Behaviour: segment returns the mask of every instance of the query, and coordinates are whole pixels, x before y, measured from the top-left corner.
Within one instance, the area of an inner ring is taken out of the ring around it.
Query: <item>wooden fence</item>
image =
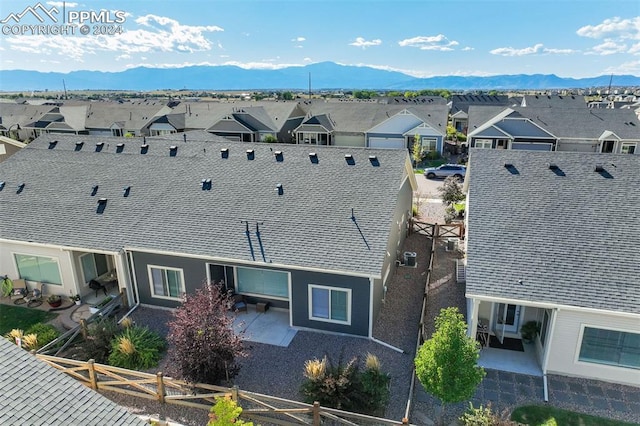
[[[231,388],[204,384],[192,384],[166,377],[162,373],[152,374],[95,363],[93,360],[80,361],[40,354],[35,355],[39,359],[95,390],[116,392],[147,399],[156,400],[162,403],[175,404],[209,411],[214,404],[217,397],[230,397],[243,408],[242,418],[278,425],[318,425],[322,424],[343,425],[408,425],[408,420],[398,421],[322,407],[317,402],[313,405],[262,394],[240,390],[236,387]]]
[[[464,238],[464,223],[435,224],[419,221],[413,219],[411,228],[412,232],[416,232],[433,239],[449,237]]]

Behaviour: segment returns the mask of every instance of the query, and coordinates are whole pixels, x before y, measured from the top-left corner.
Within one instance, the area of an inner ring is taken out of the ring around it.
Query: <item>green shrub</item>
[[[206,426],[221,426],[236,425],[253,426],[253,422],[246,422],[240,419],[239,418],[243,410],[236,402],[229,397],[216,397],[215,401],[216,401],[215,405],[210,410],[210,420]]]
[[[306,361],[304,375],[306,379],[301,386],[301,392],[305,402],[310,403],[317,401],[322,405],[343,410],[370,414],[374,413],[379,414],[383,413],[389,398],[389,389],[390,375],[381,372],[378,358],[368,353],[364,371],[360,371],[357,357],[353,358],[344,366],[341,359],[336,366],[326,355],[322,360],[315,359]]]
[[[140,327],[134,326],[125,329],[112,340],[111,345],[111,352],[108,358],[108,364],[115,366],[134,370],[145,369],[157,366],[165,346],[165,341],[156,333],[151,331],[146,327]]]
[[[114,319],[103,319],[102,321],[98,321],[91,324],[87,327],[87,338],[74,348],[71,352],[70,356],[75,359],[85,360],[93,359],[95,362],[103,364],[107,363],[108,357],[111,350],[111,343],[114,338],[121,330],[117,323]]]
[[[37,347],[33,347],[29,349],[39,349],[43,347],[60,336],[60,332],[56,328],[51,325],[42,323],[36,323],[26,330],[25,334],[33,334],[37,335]]]
[[[506,410],[502,416],[492,411],[490,402],[485,408],[481,405],[476,409],[470,401],[469,407],[463,415],[459,419],[464,426],[507,426],[516,425],[517,423],[510,421],[506,416]]]

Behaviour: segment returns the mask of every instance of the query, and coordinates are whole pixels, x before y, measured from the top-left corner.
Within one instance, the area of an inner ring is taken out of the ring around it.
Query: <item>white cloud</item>
[[[471,51],[475,50],[475,48],[467,46],[467,47],[462,48],[461,50],[464,51]]]
[[[230,55],[219,55],[220,58],[226,58],[230,57]]]
[[[297,45],[293,47],[297,48],[302,48],[305,46],[301,45]]]
[[[612,66],[604,70],[603,74],[627,74],[636,75],[640,74],[640,60],[635,60],[637,61],[632,61],[624,63],[614,66]]]
[[[50,55],[54,54],[80,60],[86,55],[97,54],[101,52],[116,52],[121,55],[134,53],[159,52],[185,52],[189,53],[212,50],[214,46],[204,35],[209,32],[224,31],[219,26],[193,26],[183,25],[174,19],[152,15],[146,15],[135,20],[139,25],[148,29],[125,30],[122,34],[115,35],[83,36],[52,35],[15,36],[5,38],[6,45],[17,51]]]
[[[305,65],[301,64],[285,63],[261,62],[250,62],[228,61],[220,63],[215,63],[207,61],[197,62],[192,62],[186,61],[179,63],[139,63],[126,65],[126,68],[144,67],[161,68],[180,68],[194,66],[235,66],[246,69],[262,69],[271,70],[289,67],[301,67]]]
[[[614,38],[633,39],[640,40],[640,16],[629,19],[623,19],[619,17],[615,17],[610,19],[605,19],[602,23],[595,25],[587,25],[580,28],[575,32],[580,36],[598,39],[616,37]]]
[[[51,6],[58,7],[62,8],[64,2],[65,7],[70,8],[74,8],[78,6],[78,3],[72,2],[53,1],[49,1],[45,3]]]
[[[297,37],[290,40],[293,42],[302,42],[306,41],[306,38],[304,37]]]
[[[441,33],[435,36],[418,36],[411,38],[402,40],[398,42],[398,45],[402,47],[414,47],[423,50],[448,51],[452,51],[455,46],[460,45],[457,41],[449,39]]]
[[[545,48],[542,43],[538,43],[533,46],[519,49],[514,48],[510,47],[503,47],[494,49],[490,51],[491,54],[510,57],[521,56],[535,55],[552,54],[569,54],[578,52],[578,51],[570,49]]]
[[[131,57],[131,55],[129,54],[121,54],[123,55],[116,56],[115,60],[117,61],[130,59]]]
[[[617,17],[606,19],[601,23],[596,25],[587,25],[580,28],[575,32],[580,36],[595,39],[601,39],[602,43],[598,44],[591,49],[587,54],[603,55],[610,55],[619,53],[640,54],[640,16],[628,19],[624,19]]]
[[[382,40],[380,39],[376,39],[367,41],[362,37],[357,37],[355,41],[351,43],[349,43],[349,45],[357,47],[363,47],[361,48],[365,49],[368,47],[381,45],[382,44]]]
[[[312,62],[312,59],[308,57],[306,57],[302,60],[305,62]]]

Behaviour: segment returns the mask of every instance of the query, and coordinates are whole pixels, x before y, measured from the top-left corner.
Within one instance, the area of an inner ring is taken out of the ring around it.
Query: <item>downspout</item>
[[[140,304],[140,300],[139,298],[137,281],[133,259],[132,253],[124,251],[125,257],[128,257],[130,268],[130,272],[131,272],[130,276],[133,278],[131,283],[132,287],[132,292],[134,296],[135,301],[135,305],[120,319],[119,323],[126,318],[137,309]]]
[[[543,383],[544,401],[548,402],[549,398],[548,397],[547,369],[548,360],[551,349],[551,345],[555,329],[556,320],[559,309],[552,309],[552,317],[550,329],[548,331],[548,341],[545,345],[545,353],[543,361],[542,371],[543,375]]]

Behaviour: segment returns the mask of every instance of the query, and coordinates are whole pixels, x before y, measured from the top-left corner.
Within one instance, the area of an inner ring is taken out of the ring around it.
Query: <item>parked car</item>
[[[424,171],[425,178],[432,179],[437,177],[441,178],[445,178],[449,176],[453,176],[459,179],[463,179],[466,174],[466,166],[462,165],[454,164],[444,164],[437,167],[430,168],[426,168]]]

